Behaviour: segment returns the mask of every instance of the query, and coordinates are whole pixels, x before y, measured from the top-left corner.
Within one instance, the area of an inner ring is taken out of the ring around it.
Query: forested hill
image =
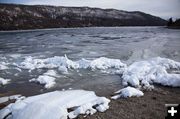
[[[52,28],[65,27],[81,27],[102,26],[159,26],[166,25],[167,21],[155,16],[141,12],[137,11],[131,12],[113,9],[102,9],[98,8],[82,7],[68,7],[58,6],[60,7],[52,6],[44,6],[40,5],[30,6],[26,5],[4,4],[0,4],[0,30],[6,30],[27,29]]]

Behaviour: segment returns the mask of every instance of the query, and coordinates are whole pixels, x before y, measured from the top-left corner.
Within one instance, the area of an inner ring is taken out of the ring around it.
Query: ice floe
[[[156,57],[158,58],[154,58],[144,61],[142,61],[136,62],[130,65],[124,72],[122,77],[123,79],[123,85],[130,85],[136,87],[151,88],[154,86],[151,84],[156,83],[166,86],[179,87],[180,85],[180,74],[172,74],[167,72],[168,69],[173,69],[180,70],[180,63],[166,58]]]
[[[123,97],[123,98],[134,97],[139,97],[144,95],[144,93],[138,89],[128,86],[128,87],[122,89],[116,92],[115,91],[115,96],[111,97],[113,99],[117,99]]]
[[[91,115],[97,112],[98,111],[103,112],[109,108],[108,103],[109,105],[110,100],[104,97],[100,97],[96,96],[94,92],[90,91],[78,90],[71,90],[67,91],[56,91],[39,95],[26,98],[11,104],[1,110],[0,111],[0,118],[3,119],[59,119],[76,118],[79,114]],[[70,110],[68,113],[68,109]]]
[[[125,86],[131,86],[137,88],[149,89],[153,89],[154,88],[153,84],[155,83],[160,84],[165,86],[180,87],[180,74],[171,72],[170,74],[167,70],[174,70],[179,71],[180,69],[180,63],[166,58],[163,58],[159,57],[141,61],[135,62],[128,66],[124,63],[120,62],[122,61],[118,59],[112,59],[104,57],[89,60],[85,59],[78,60],[74,61],[70,59],[65,55],[66,56],[56,56],[48,58],[40,59],[35,58],[30,56],[24,58],[26,59],[21,62],[15,63],[15,62],[11,65],[15,66],[17,66],[13,68],[18,69],[23,73],[23,69],[27,69],[31,71],[35,69],[48,69],[48,70],[45,74],[40,75],[36,78],[31,79],[30,82],[36,82],[44,85],[46,89],[47,88],[50,88],[54,86],[56,82],[55,81],[58,77],[57,71],[58,72],[60,72],[64,74],[68,74],[68,71],[71,70],[85,69],[89,69],[93,71],[99,70],[105,73],[121,74],[122,84]],[[0,78],[0,84],[5,85],[11,80]],[[7,63],[0,63],[6,66]]]
[[[5,85],[9,83],[10,81],[10,79],[5,79],[0,77],[0,85]]]

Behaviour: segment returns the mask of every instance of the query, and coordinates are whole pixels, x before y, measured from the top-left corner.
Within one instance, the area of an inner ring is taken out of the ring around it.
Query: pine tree
[[[166,25],[171,26],[173,23],[173,21],[171,17],[168,21],[168,24]]]

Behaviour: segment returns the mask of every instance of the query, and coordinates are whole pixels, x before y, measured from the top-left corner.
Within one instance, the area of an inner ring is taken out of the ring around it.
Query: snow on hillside
[[[155,16],[141,12],[136,11],[132,12],[125,11],[112,9],[91,8],[89,7],[78,7],[48,6],[39,5],[33,6],[24,5],[0,4],[0,12],[1,16],[0,23],[0,30],[30,29],[45,28],[73,27],[96,26],[157,26],[167,25],[165,20]]]

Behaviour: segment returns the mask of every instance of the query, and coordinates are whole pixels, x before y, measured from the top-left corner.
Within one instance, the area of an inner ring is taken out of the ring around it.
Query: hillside
[[[60,7],[52,6],[43,6],[39,5],[31,6],[26,5],[4,4],[0,4],[0,30],[7,30],[28,29],[50,28],[67,27],[81,27],[102,26],[159,26],[166,25],[166,21],[158,17],[154,16],[141,12],[138,11],[130,12],[120,10],[112,9],[88,8],[90,7],[68,7],[58,6]]]

